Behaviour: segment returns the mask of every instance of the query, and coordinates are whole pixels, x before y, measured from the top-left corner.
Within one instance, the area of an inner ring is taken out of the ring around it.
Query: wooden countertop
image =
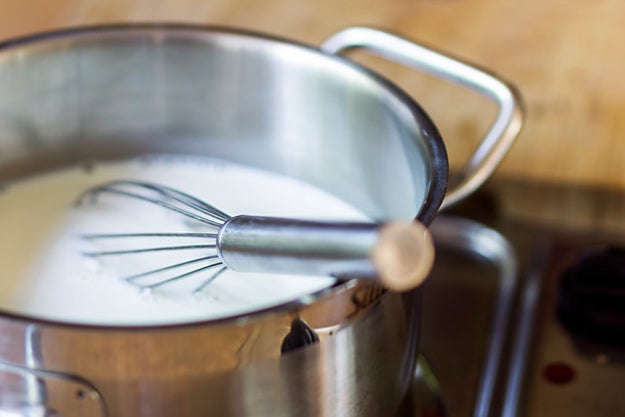
[[[614,0],[595,2],[572,0],[527,0],[522,2],[510,0],[390,0],[384,1],[356,0],[306,2],[279,0],[206,1],[194,0],[58,0],[52,1],[4,0],[0,17],[0,39],[33,32],[69,26],[109,22],[148,21],[168,21],[226,25],[262,31],[317,45],[337,30],[352,25],[369,25],[390,30],[489,68],[518,86],[523,95],[527,111],[526,125],[517,143],[497,173],[497,177],[522,181],[625,188],[625,50],[623,46],[625,39],[625,2]],[[490,103],[462,90],[380,61],[365,59],[414,95],[435,120],[447,141],[453,166],[458,166],[476,144],[494,113]]]

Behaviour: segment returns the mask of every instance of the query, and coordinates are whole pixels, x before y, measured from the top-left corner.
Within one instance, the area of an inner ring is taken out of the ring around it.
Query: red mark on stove
[[[565,384],[569,383],[575,379],[576,373],[573,367],[566,363],[558,362],[547,364],[543,370],[543,375],[546,380],[554,384]]]

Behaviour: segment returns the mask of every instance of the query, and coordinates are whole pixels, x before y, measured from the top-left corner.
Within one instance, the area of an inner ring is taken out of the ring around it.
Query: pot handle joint
[[[107,417],[107,411],[102,397],[95,387],[82,378],[67,374],[42,370],[0,361],[0,416],[28,416],[89,417]]]
[[[448,81],[464,86],[481,94],[496,102],[499,108],[497,117],[483,139],[461,171],[458,180],[448,189],[442,208],[448,207],[467,197],[483,184],[492,174],[509,150],[521,129],[523,112],[519,93],[514,87],[496,76],[474,66],[387,32],[365,27],[353,27],[340,31],[329,38],[320,46],[323,52],[337,54],[355,49],[365,49],[379,56],[406,66],[420,70]]]

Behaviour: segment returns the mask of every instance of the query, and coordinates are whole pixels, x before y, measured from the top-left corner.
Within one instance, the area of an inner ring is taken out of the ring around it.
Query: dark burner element
[[[600,252],[587,256],[565,271],[561,278],[558,293],[558,316],[566,328],[575,336],[591,342],[604,344],[612,347],[625,348],[625,249],[612,247]]]

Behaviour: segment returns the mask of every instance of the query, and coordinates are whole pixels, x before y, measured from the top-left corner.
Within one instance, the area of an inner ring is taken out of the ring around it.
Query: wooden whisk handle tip
[[[433,239],[429,230],[422,223],[406,221],[395,221],[385,224],[380,230],[379,240],[373,250],[372,259],[381,284],[390,290],[400,292],[416,288],[427,278],[433,265],[435,254]]]

